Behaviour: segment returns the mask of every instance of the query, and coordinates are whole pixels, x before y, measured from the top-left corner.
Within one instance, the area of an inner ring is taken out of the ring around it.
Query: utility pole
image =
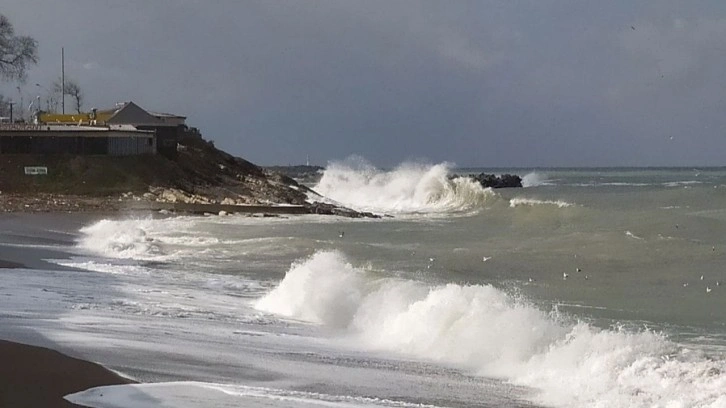
[[[24,108],[24,100],[22,92],[20,86],[16,87],[16,88],[20,97],[20,120],[24,122],[25,121]]]
[[[13,105],[16,103],[12,101],[8,102],[8,103],[10,110],[10,124],[12,124],[14,123],[13,118]]]
[[[62,46],[62,96],[61,94],[62,102],[62,114],[65,114],[65,89],[64,60],[64,49]]]

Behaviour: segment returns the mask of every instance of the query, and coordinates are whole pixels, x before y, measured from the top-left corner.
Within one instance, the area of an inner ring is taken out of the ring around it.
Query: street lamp
[[[17,88],[18,94],[20,98],[19,106],[20,112],[19,110],[20,116],[20,121],[23,122],[25,121],[24,108],[24,98],[20,86],[15,87]]]

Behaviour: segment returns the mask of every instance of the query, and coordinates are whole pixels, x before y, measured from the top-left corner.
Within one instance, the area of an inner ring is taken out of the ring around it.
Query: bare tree
[[[76,82],[70,79],[65,79],[65,86],[62,85],[62,79],[58,79],[53,85],[53,94],[61,95],[62,98],[66,95],[71,96],[74,100],[77,113],[81,113],[81,111],[83,100],[83,94],[80,85]]]
[[[16,36],[12,25],[5,15],[0,15],[0,78],[24,81],[27,69],[30,64],[34,64],[38,62],[37,47],[37,41],[29,36]]]

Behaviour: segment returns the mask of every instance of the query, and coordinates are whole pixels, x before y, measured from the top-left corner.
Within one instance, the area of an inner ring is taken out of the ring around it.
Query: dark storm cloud
[[[482,166],[679,165],[722,164],[726,123],[723,68],[726,63],[726,11],[720,2],[617,2],[535,1],[525,2],[303,1],[299,2],[177,1],[127,2],[10,0],[0,11],[11,19],[19,33],[33,35],[40,43],[41,63],[29,73],[28,83],[22,86],[28,100],[39,91],[36,82],[49,87],[60,71],[60,47],[66,47],[66,75],[77,80],[86,92],[86,107],[103,107],[131,99],[148,109],[180,113],[222,147],[260,164],[301,163],[307,155],[320,164],[356,153],[387,167],[410,158]],[[3,86],[7,95],[20,98],[14,84]]]

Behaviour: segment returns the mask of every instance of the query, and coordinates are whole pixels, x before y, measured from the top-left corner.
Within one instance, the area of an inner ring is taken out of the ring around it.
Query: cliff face
[[[116,196],[130,193],[151,200],[171,200],[234,204],[304,204],[308,189],[288,177],[265,170],[243,159],[231,155],[215,148],[213,144],[198,137],[190,137],[181,141],[178,148],[178,159],[170,160],[159,155],[118,157],[99,156],[43,155],[0,155],[0,193],[31,194],[46,193],[91,196]],[[44,166],[48,168],[48,175],[26,175],[23,168],[27,166]]]

